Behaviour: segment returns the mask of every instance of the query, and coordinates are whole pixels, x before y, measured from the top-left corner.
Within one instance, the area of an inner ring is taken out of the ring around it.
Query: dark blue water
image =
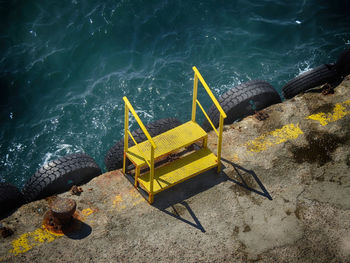
[[[278,91],[289,80],[304,71],[323,63],[333,62],[345,47],[350,45],[350,21],[348,1],[288,1],[284,0],[276,1],[160,1],[81,1],[77,0],[61,1],[0,1],[0,87],[1,91],[0,104],[0,179],[21,186],[42,165],[46,162],[69,153],[85,152],[95,158],[102,168],[105,153],[123,134],[123,109],[122,97],[127,96],[145,123],[161,118],[173,116],[185,121],[190,119],[191,98],[193,77],[192,66],[196,65],[215,94],[219,95],[234,86],[251,79],[263,79],[269,81]],[[204,105],[209,106],[209,99],[203,96]],[[133,120],[132,127],[137,128]]]

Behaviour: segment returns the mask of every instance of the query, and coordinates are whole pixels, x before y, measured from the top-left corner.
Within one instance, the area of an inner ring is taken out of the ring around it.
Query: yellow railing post
[[[217,149],[217,159],[218,165],[217,170],[218,174],[221,170],[221,158],[222,142],[223,127],[224,119],[223,117],[220,113],[219,130],[218,142]]]
[[[197,99],[198,83],[198,77],[195,71],[194,76],[193,94],[192,111],[192,121],[195,122],[196,116],[196,103]]]
[[[218,164],[217,171],[220,172],[221,170],[221,160],[222,140],[223,128],[224,120],[227,116],[220,105],[203,78],[200,73],[196,67],[192,67],[195,73],[194,84],[193,98],[192,113],[192,121],[196,120],[195,119],[196,109],[195,110],[196,104],[198,104],[204,115],[208,120],[211,125],[218,136],[217,153],[217,160]],[[198,80],[200,81],[209,96],[218,110],[220,114],[219,127],[219,132],[217,131],[209,117],[197,99],[197,92]]]
[[[154,148],[151,144],[151,160],[150,165],[151,163],[150,172],[150,190],[149,199],[149,203],[153,203],[153,199],[154,193],[153,194],[154,177]]]
[[[129,111],[127,104],[125,102],[125,112],[124,129],[124,145],[123,162],[123,171],[124,175],[126,171],[126,153],[128,149],[128,133],[129,119],[128,115]]]

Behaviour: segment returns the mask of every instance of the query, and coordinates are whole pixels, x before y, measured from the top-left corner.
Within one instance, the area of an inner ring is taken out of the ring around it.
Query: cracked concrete
[[[152,206],[147,203],[119,171],[103,174],[82,187],[84,191],[80,196],[72,196],[67,192],[60,196],[75,198],[82,223],[80,230],[65,236],[54,236],[41,227],[44,213],[48,208],[46,199],[23,206],[0,222],[16,231],[13,236],[1,240],[0,262],[56,262],[60,261],[107,262],[225,262],[350,262],[350,79],[349,77],[335,90],[335,94],[326,96],[316,93],[304,94],[264,110],[270,117],[260,122],[251,115],[240,122],[225,126],[224,133],[222,159],[224,170],[219,176],[213,171],[202,174],[155,196],[155,202]],[[216,135],[210,132],[208,145],[214,152],[216,148]]]

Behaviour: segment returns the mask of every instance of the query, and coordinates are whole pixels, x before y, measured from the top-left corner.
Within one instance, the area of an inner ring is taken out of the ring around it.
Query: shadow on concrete
[[[0,212],[0,221],[12,215],[16,210],[11,210],[13,211]]]
[[[231,165],[234,169],[242,181],[240,182],[232,178],[230,178],[226,175],[227,179],[246,189],[260,195],[269,199],[270,200],[272,200],[272,198],[267,190],[255,173],[253,170],[248,170],[241,166],[234,163],[223,158],[222,159],[223,161]],[[255,189],[248,185],[244,178],[242,174],[243,170],[244,174],[248,174],[252,176],[252,177],[259,186],[261,191]]]
[[[92,228],[87,224],[82,221],[78,220],[80,219],[73,218],[73,222],[71,223],[71,227],[68,227],[68,229],[62,229],[63,234],[70,239],[79,240],[83,239],[90,235],[92,231]]]
[[[192,218],[193,222],[184,218],[180,215],[183,213],[178,211],[182,209],[177,205],[177,206],[172,205],[171,208],[172,208],[172,212],[165,209],[160,209],[160,210],[168,215],[173,217],[198,229],[202,232],[204,233],[206,232],[204,228],[195,214],[186,201],[180,202],[180,204],[185,208]]]
[[[10,210],[1,211],[2,208],[0,208],[0,220],[2,220],[10,216],[15,213],[18,209],[19,207],[15,208],[14,208]]]
[[[189,225],[198,229],[203,232],[206,232],[195,213],[191,208],[189,203],[186,200],[219,184],[226,181],[232,182],[246,189],[269,199],[272,200],[272,198],[260,180],[254,172],[222,158],[225,163],[232,166],[240,178],[241,182],[229,177],[226,173],[222,172],[218,174],[216,172],[216,168],[196,176],[155,195],[153,206],[166,214],[175,218]],[[248,185],[244,177],[245,174],[249,174],[255,181],[259,185],[260,189],[255,189]],[[143,194],[147,201],[147,193],[143,193]],[[140,190],[141,194],[144,191]]]
[[[153,206],[168,215],[173,217],[198,229],[202,232],[206,232],[204,228],[186,200],[218,184],[227,180],[228,178],[225,174],[216,174],[214,169],[213,169],[206,172],[196,176],[164,191],[156,195],[154,201]]]

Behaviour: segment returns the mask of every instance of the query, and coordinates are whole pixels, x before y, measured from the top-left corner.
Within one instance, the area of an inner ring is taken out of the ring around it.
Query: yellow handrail
[[[227,116],[213,94],[203,78],[197,68],[195,66],[193,67],[194,73],[194,82],[193,91],[192,114],[192,121],[194,121],[195,123],[196,117],[196,107],[198,103],[198,105],[202,111],[205,117],[206,117],[216,133],[218,137],[217,152],[217,158],[218,166],[217,171],[220,172],[221,170],[221,156],[222,140],[223,128],[224,120]],[[220,114],[219,125],[219,131],[217,131],[217,130],[209,117],[200,103],[197,99],[198,87],[198,78],[211,99],[218,110]]]
[[[212,122],[210,118],[207,114],[200,102],[199,102],[197,98],[196,102],[200,108],[210,124],[213,128],[213,129],[217,135],[218,137],[219,135],[219,133]]]
[[[198,76],[198,78],[207,92],[210,97],[220,113],[223,116],[224,120],[227,116],[225,112],[223,110],[221,106],[218,102],[203,78],[197,68],[194,65],[193,69],[195,73],[196,76]]]
[[[134,109],[129,101],[125,95],[123,98],[123,99],[126,105],[130,111],[133,115],[139,125],[142,130],[153,147],[156,148],[156,146],[154,142],[151,137],[146,128],[143,124],[141,120],[138,116]]]

